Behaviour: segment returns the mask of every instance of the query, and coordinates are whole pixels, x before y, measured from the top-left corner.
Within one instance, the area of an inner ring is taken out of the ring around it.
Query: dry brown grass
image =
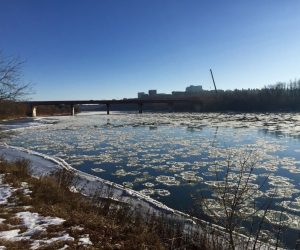
[[[29,162],[22,160],[11,163],[2,160],[0,163],[0,173],[5,174],[5,181],[16,188],[20,187],[21,182],[27,182],[31,191],[30,198],[20,192],[16,192],[13,198],[17,206],[11,211],[4,211],[4,207],[0,206],[0,218],[7,218],[10,224],[21,223],[12,216],[15,211],[19,211],[21,205],[32,206],[29,211],[36,212],[44,216],[52,216],[62,218],[66,220],[63,224],[56,226],[49,226],[46,232],[34,237],[38,239],[45,237],[45,233],[49,236],[55,235],[55,233],[63,231],[75,238],[74,242],[67,242],[71,249],[178,249],[207,249],[206,239],[202,238],[184,235],[182,232],[182,225],[178,225],[163,218],[159,218],[152,216],[140,216],[137,211],[133,211],[126,205],[95,197],[89,198],[77,193],[70,192],[68,185],[72,182],[73,177],[68,171],[61,171],[52,176],[48,176],[37,179],[30,176],[30,172],[28,170]],[[86,247],[78,246],[78,239],[85,234],[89,234],[94,246]],[[56,242],[42,249],[53,249],[65,246],[64,242]],[[0,245],[8,246],[8,249],[13,249],[10,242],[1,240]],[[23,246],[18,242],[15,249],[28,249],[25,241]],[[0,227],[0,231],[7,230],[3,223]],[[83,230],[76,229],[75,226],[81,226]]]

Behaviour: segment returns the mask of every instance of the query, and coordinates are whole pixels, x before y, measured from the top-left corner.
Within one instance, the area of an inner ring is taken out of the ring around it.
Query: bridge
[[[202,100],[193,98],[189,98],[159,99],[147,99],[131,98],[133,99],[109,100],[65,100],[57,101],[29,101],[24,103],[29,105],[31,109],[31,113],[32,117],[37,117],[37,106],[48,105],[70,105],[70,114],[75,116],[75,106],[85,104],[93,104],[106,105],[107,116],[110,112],[111,105],[116,104],[136,104],[138,108],[139,113],[143,113],[143,104],[168,104],[170,107],[170,109],[173,109],[174,104],[179,103],[186,103],[203,106]]]

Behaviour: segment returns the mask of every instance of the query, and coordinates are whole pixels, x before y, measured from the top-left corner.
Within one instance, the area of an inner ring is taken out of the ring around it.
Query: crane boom
[[[214,78],[212,70],[210,68],[210,71],[213,82],[215,90],[216,94],[217,92],[217,90]]]

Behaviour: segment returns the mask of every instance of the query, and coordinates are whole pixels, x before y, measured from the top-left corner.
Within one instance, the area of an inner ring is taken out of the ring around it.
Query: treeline
[[[4,100],[0,101],[0,119],[11,119],[15,118],[24,117],[28,115],[29,113],[29,107],[26,106],[28,105],[18,103],[13,101],[7,101]]]
[[[220,91],[219,89],[217,93],[210,91],[204,91],[203,95],[201,98],[203,101],[202,111],[227,111],[250,112],[278,112],[282,111],[287,112],[300,111],[300,80],[296,80],[289,83],[279,83],[272,85],[267,86],[261,89],[249,89]]]
[[[176,103],[171,107],[167,104],[145,104],[142,108],[146,111],[157,111],[194,112],[268,112],[293,112],[300,111],[300,80],[296,80],[289,83],[277,83],[273,85],[268,85],[261,89],[244,89],[226,90],[210,91],[204,91],[200,94],[188,97],[195,102]]]
[[[31,116],[31,110],[29,105],[24,103],[20,103],[12,101],[7,101],[4,100],[0,101],[0,119],[11,119],[24,117]],[[71,109],[70,105],[47,105],[43,106],[39,106],[37,107],[37,111],[39,116],[62,115],[69,115],[71,111]],[[75,112],[78,112],[78,108],[75,108]]]

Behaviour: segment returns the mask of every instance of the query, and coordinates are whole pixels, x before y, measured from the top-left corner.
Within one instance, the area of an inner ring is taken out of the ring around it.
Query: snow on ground
[[[50,239],[37,240],[33,241],[33,243],[31,245],[31,249],[38,249],[40,246],[45,245],[49,245],[55,242],[60,241],[74,241],[74,238],[72,237],[67,233],[63,235],[58,237],[54,237]]]
[[[79,240],[79,245],[93,245],[93,244],[90,239],[89,236],[89,234],[85,234],[87,235],[82,235],[81,239],[80,237]]]
[[[50,225],[58,225],[62,224],[65,220],[55,217],[46,217],[42,216],[37,213],[27,212],[29,211],[23,211],[25,212],[20,212],[16,214],[16,217],[22,219],[23,223],[23,224],[27,229],[27,231],[21,235],[30,236],[31,236],[42,231],[46,231],[46,228]]]
[[[46,246],[58,241],[67,242],[76,240],[64,231],[60,231],[53,233],[46,238],[44,231],[45,232],[49,226],[58,225],[62,225],[65,221],[64,219],[56,217],[44,216],[34,212],[27,211],[15,212],[11,212],[15,209],[19,211],[20,208],[26,210],[32,207],[28,206],[18,206],[14,199],[14,192],[21,190],[24,196],[30,196],[31,192],[27,182],[21,182],[20,188],[14,188],[8,184],[4,184],[4,174],[0,176],[0,206],[2,214],[10,214],[11,218],[19,219],[19,224],[13,225],[6,223],[6,219],[0,218],[0,224],[6,226],[8,230],[0,231],[0,239],[13,242],[18,241],[29,241],[30,245],[30,249],[38,249],[43,246]],[[78,240],[78,245],[93,245],[88,235],[84,233]],[[0,249],[6,249],[6,246],[0,246]],[[64,248],[64,249],[68,248],[67,243]],[[41,240],[39,235],[43,235]],[[85,228],[77,227],[83,230]]]
[[[0,204],[3,205],[1,204],[5,204],[7,203],[7,199],[12,195],[13,190],[9,185],[5,184],[3,184],[3,175],[0,175]]]
[[[16,229],[12,230],[4,231],[0,232],[0,238],[3,239],[11,241],[21,240],[24,238],[18,238],[20,230],[21,229]]]

